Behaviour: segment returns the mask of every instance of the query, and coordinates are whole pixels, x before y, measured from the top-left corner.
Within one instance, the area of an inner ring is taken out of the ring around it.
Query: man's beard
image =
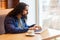
[[[23,15],[21,16],[25,19],[27,19],[27,15]]]

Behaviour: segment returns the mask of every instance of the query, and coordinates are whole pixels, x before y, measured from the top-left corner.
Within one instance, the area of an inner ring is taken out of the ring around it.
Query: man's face
[[[28,12],[28,7],[27,5],[23,11],[23,16],[27,16]]]

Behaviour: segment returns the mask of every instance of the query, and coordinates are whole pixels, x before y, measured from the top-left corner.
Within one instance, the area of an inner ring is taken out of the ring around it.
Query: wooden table
[[[40,34],[35,34],[35,36],[33,37],[28,37],[27,38],[26,33],[16,34],[4,34],[0,35],[0,40],[49,40],[53,38],[60,37],[60,31],[59,31],[52,29],[47,29]]]
[[[60,37],[60,30],[57,30],[48,28],[48,29],[43,32],[40,34],[43,40],[47,40],[55,38]]]

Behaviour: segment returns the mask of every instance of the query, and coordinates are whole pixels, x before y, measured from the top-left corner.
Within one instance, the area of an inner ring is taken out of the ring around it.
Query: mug
[[[34,34],[34,30],[28,30],[28,34],[33,35]]]

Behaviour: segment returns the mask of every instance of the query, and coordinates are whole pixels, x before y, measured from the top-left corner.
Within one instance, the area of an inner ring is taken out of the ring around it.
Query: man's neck
[[[19,20],[22,16],[21,15],[17,15],[17,17]]]

